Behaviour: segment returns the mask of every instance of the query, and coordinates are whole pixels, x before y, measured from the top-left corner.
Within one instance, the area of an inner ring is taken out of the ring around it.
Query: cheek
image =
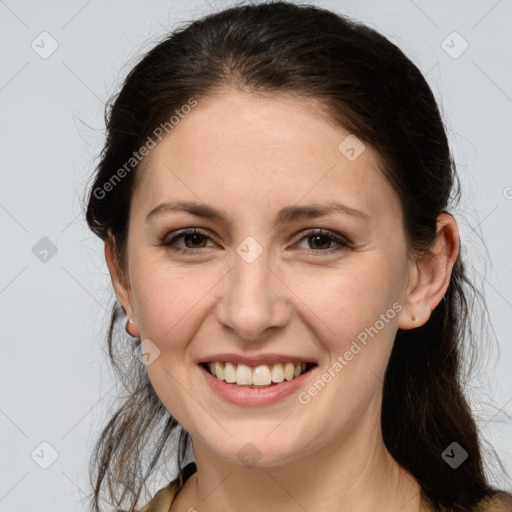
[[[381,387],[396,332],[396,322],[401,305],[396,301],[390,283],[389,274],[381,270],[382,266],[375,266],[372,272],[370,265],[349,271],[332,272],[324,279],[303,279],[300,294],[304,301],[303,318],[308,318],[312,331],[326,350],[329,358],[318,378],[327,384],[313,383],[305,392],[300,403],[310,402],[319,417],[337,417],[336,421],[331,424],[332,429],[345,428],[351,424],[355,425],[372,401],[378,402],[378,394]]]
[[[304,314],[311,318],[311,323],[317,332],[319,328],[327,333],[326,339],[334,337],[337,345],[344,345],[364,329],[374,324],[391,307],[396,298],[390,283],[389,272],[384,270],[383,265],[373,264],[367,264],[363,263],[338,270],[332,269],[307,276],[302,276],[300,280],[296,280],[296,287],[294,291],[304,306]]]
[[[139,272],[136,286],[134,290],[137,306],[137,313],[142,339],[149,339],[158,349],[158,354],[146,368],[149,378],[158,397],[168,411],[186,428],[193,428],[194,424],[190,415],[190,396],[199,397],[199,393],[193,389],[193,384],[190,380],[190,363],[187,348],[199,329],[204,318],[207,305],[207,295],[214,283],[207,277],[199,278],[191,272],[184,273],[168,268],[158,270],[156,265],[146,265],[140,268],[152,269],[151,271]],[[185,393],[184,386],[189,390]]]
[[[188,331],[192,332],[197,326],[195,320],[200,315],[205,305],[205,297],[216,281],[205,275],[198,277],[197,271],[180,272],[175,269],[159,270],[157,266],[148,265],[144,267],[154,269],[150,271],[139,272],[134,289],[134,294],[137,307],[137,314],[142,337],[151,339],[158,347],[176,346],[189,340],[191,335]]]

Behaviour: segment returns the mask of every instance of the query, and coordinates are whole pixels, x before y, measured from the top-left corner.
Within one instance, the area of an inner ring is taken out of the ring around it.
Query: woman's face
[[[149,154],[132,200],[129,224],[127,294],[132,334],[140,336],[148,353],[147,370],[153,387],[166,408],[192,436],[194,443],[216,456],[239,463],[250,460],[266,467],[290,462],[311,453],[326,450],[357,435],[364,439],[379,430],[383,378],[396,332],[409,313],[402,306],[409,281],[410,261],[407,257],[400,205],[396,194],[378,170],[375,151],[290,96],[262,100],[244,93],[229,91],[204,98]],[[240,378],[280,378],[280,368],[272,363],[307,362],[316,365],[296,382],[286,380],[263,390],[242,388],[235,383],[221,382],[198,363],[203,360],[240,362],[236,356],[261,357],[244,361],[251,367],[261,366],[255,373],[237,365],[223,370]],[[195,213],[176,208],[157,206],[179,202],[196,203]],[[353,210],[334,209],[321,215],[312,215],[312,207],[323,209],[335,202]],[[199,229],[200,235],[178,236],[184,229]]]

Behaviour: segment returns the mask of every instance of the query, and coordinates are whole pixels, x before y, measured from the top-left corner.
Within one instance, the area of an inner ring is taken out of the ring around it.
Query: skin
[[[383,445],[380,423],[383,378],[397,329],[411,329],[424,324],[445,293],[459,249],[457,225],[452,216],[444,214],[438,218],[438,235],[431,257],[413,257],[407,250],[399,199],[378,168],[377,153],[369,146],[352,162],[337,147],[349,133],[303,101],[290,96],[257,97],[243,92],[221,91],[202,100],[147,157],[132,200],[129,223],[127,272],[118,269],[113,250],[114,239],[105,241],[105,253],[115,291],[133,323],[127,324],[131,334],[149,340],[161,352],[147,368],[153,387],[167,409],[191,435],[198,472],[189,479],[170,510],[299,512],[317,510],[320,502],[323,512],[360,511],[419,512],[420,488],[416,481],[396,464]],[[314,381],[348,350],[358,334],[374,324],[396,301],[403,307],[306,406],[298,402],[296,393],[270,406],[244,407],[225,402],[212,391],[194,360],[218,352],[297,354],[319,363]],[[369,221],[338,214],[276,226],[275,217],[281,207],[338,201],[369,214]],[[203,202],[224,211],[230,225],[184,213],[165,213],[146,223],[147,212],[162,202],[172,200]],[[182,254],[160,245],[184,228],[200,228],[213,238],[180,238],[172,245],[190,250]],[[253,263],[247,263],[235,250],[247,236],[252,236],[264,251]],[[353,246],[336,251],[337,242],[303,234],[308,228],[324,228],[349,240]],[[254,466],[246,467],[236,454],[249,441],[257,447],[262,456]]]

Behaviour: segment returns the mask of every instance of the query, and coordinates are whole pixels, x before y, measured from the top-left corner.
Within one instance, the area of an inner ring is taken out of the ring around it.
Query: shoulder
[[[177,478],[168,485],[160,489],[155,495],[152,500],[137,512],[167,512],[179,489],[179,482]],[[512,512],[512,495],[504,491],[498,491],[492,495],[482,499],[471,512]],[[425,496],[422,495],[421,512],[436,512],[436,510]],[[116,512],[124,512],[119,510]]]
[[[499,491],[492,495],[481,500],[476,507],[474,512],[512,512],[512,495],[507,493],[503,491]]]
[[[134,512],[168,512],[174,499],[180,490],[179,476],[178,476],[166,486],[160,489],[151,500],[150,502],[146,504],[143,508]],[[182,473],[184,482],[186,482],[190,476],[196,472],[197,468],[195,462],[189,462],[184,468]],[[116,511],[120,512],[124,511]]]
[[[475,507],[471,509],[471,512],[512,512],[512,495],[504,491],[498,491],[493,494],[482,499],[478,503]],[[426,497],[422,496],[421,512],[439,512]]]
[[[178,491],[179,487],[178,479],[172,481],[169,485],[160,489],[151,500],[151,501],[142,508],[139,512],[168,512],[171,504]]]

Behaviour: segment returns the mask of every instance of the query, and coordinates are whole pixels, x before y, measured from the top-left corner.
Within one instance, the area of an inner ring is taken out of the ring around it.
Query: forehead
[[[396,215],[398,211],[398,199],[378,168],[378,154],[367,144],[356,159],[349,159],[340,148],[351,134],[332,120],[319,103],[284,95],[260,97],[241,92],[225,91],[201,99],[198,103],[149,154],[142,166],[143,171],[134,196],[137,206],[147,211],[159,201],[185,199],[220,203],[239,199],[247,207],[271,208],[278,197],[281,206],[285,203],[339,201],[377,216],[383,214],[383,209]],[[359,152],[363,145],[354,148]]]

